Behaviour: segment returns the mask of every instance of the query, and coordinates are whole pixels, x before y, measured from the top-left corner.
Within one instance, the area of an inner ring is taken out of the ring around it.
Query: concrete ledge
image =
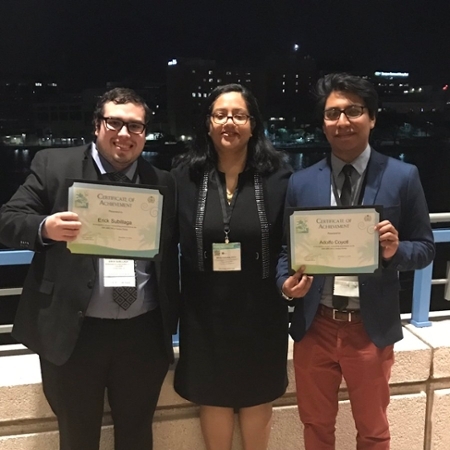
[[[439,319],[434,319],[431,327],[417,328],[410,324],[406,324],[406,328],[430,347],[433,351],[433,359],[432,372],[431,376],[436,379],[450,377],[450,335],[449,331],[450,327],[450,318],[443,318]]]
[[[11,421],[19,421],[35,419],[43,419],[54,417],[52,412],[42,392],[39,359],[37,355],[8,356],[0,358],[0,424]]]
[[[430,376],[431,367],[433,353],[431,347],[425,343],[410,331],[406,328],[403,328],[404,339],[395,344],[395,362],[392,371],[390,384],[402,384],[426,381]]]
[[[434,322],[432,328],[416,329],[407,324],[404,328],[404,339],[395,346],[396,361],[391,378],[391,404],[389,408],[393,450],[450,449],[450,335],[449,331],[450,319],[441,319]],[[0,449],[5,450],[58,450],[57,423],[45,399],[41,387],[39,360],[36,354],[0,357]],[[155,450],[204,450],[198,418],[198,407],[179,397],[172,388],[174,371],[172,367],[163,385],[154,422]],[[289,385],[286,394],[275,402],[273,427],[268,450],[303,450],[302,427],[297,413],[292,355],[293,342],[290,342],[288,365]],[[340,409],[337,421],[337,448],[341,450],[354,449],[356,433],[347,392],[343,382],[340,393]],[[102,450],[113,450],[113,436],[108,406],[105,402],[106,410],[102,435]],[[237,421],[233,450],[242,450],[239,428]]]
[[[450,389],[440,389],[432,392],[432,411],[430,421],[430,450],[446,450],[450,449]]]

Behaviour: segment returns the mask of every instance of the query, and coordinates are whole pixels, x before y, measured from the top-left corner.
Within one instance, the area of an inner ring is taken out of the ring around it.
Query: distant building
[[[26,134],[32,132],[34,128],[33,119],[33,104],[38,101],[48,98],[52,98],[58,95],[60,91],[57,83],[52,80],[38,80],[24,79],[14,80],[2,79],[0,83],[0,135],[9,135]]]
[[[370,78],[376,89],[380,97],[402,96],[408,93],[411,89],[410,84],[410,76],[408,72],[392,72],[376,71]]]
[[[12,145],[72,145],[86,142],[91,140],[94,134],[93,113],[97,101],[106,90],[121,86],[131,87],[135,90],[146,100],[152,111],[151,122],[147,131],[168,131],[165,85],[161,83],[142,83],[137,85],[126,82],[109,82],[103,87],[85,89],[81,91],[70,92],[55,83],[32,82],[20,83],[0,82],[0,131],[2,142]]]
[[[445,87],[438,87],[430,85],[421,86],[413,85],[408,72],[386,72],[376,71],[373,76],[365,77],[372,81],[379,95],[379,99],[380,111],[389,111],[404,114],[419,114],[427,112],[436,112],[445,110],[449,96]]]
[[[231,83],[239,83],[249,88],[256,97],[262,110],[264,110],[265,102],[265,92],[264,75],[261,71],[257,72],[254,68],[246,67],[225,67],[218,65],[216,61],[197,58],[177,58],[168,62],[167,73],[167,108],[170,133],[179,139],[183,140],[192,137],[194,129],[199,122],[204,100],[216,86]]]
[[[283,118],[286,125],[295,128],[300,126],[301,122],[310,121],[313,107],[313,101],[311,96],[311,92],[317,80],[318,76],[316,61],[310,56],[302,51],[297,44],[288,54],[279,54],[268,57],[265,63],[265,69],[267,84],[267,119],[276,126],[277,121],[281,123]]]

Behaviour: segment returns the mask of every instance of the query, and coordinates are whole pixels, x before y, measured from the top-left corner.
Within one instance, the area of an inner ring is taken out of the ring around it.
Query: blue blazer
[[[369,336],[376,346],[384,347],[402,339],[399,302],[399,287],[398,272],[420,269],[426,266],[433,260],[435,253],[434,241],[429,219],[428,210],[417,167],[380,154],[372,149],[366,176],[366,183],[363,200],[364,205],[383,205],[382,220],[388,219],[398,231],[400,242],[397,252],[389,262],[384,262],[380,274],[359,275],[360,306],[363,324]],[[313,207],[330,206],[331,188],[331,169],[327,158],[310,167],[297,172],[291,177],[288,187],[286,199],[286,207]],[[297,299],[289,332],[295,341],[301,340],[310,326],[317,312],[325,280],[325,276],[314,276],[312,286],[304,298]],[[277,267],[277,283],[280,290],[288,275],[288,264],[286,247],[284,247]]]

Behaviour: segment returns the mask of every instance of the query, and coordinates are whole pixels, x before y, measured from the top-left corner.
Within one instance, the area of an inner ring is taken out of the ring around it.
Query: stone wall
[[[450,318],[434,318],[432,327],[419,329],[405,323],[404,330],[404,339],[395,346],[395,362],[391,382],[391,403],[389,409],[393,450],[450,450]],[[38,356],[34,355],[21,355],[0,357],[0,450],[58,450],[57,423],[42,393]],[[155,450],[203,450],[197,407],[180,398],[172,389],[173,368],[167,376],[161,394],[154,424]],[[291,348],[289,354],[288,366],[290,383],[286,394],[275,402],[273,427],[270,441],[269,450],[303,450],[302,429],[297,413]],[[355,431],[346,389],[343,382],[340,391],[340,407],[337,424],[337,449],[342,450],[353,450],[355,446]],[[113,450],[111,419],[106,404],[101,450]],[[233,450],[242,450],[237,422]]]

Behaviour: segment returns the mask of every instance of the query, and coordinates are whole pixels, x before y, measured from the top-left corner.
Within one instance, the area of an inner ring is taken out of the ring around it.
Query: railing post
[[[427,327],[432,325],[429,319],[430,303],[433,262],[423,269],[415,271],[414,276],[413,298],[412,305],[412,317],[410,322],[417,327]]]
[[[429,316],[432,281],[432,275],[433,263],[423,269],[415,271],[414,278],[413,298],[412,309],[412,317],[410,322],[417,327],[424,327],[431,326],[431,322],[429,320]],[[450,242],[450,229],[435,229],[433,233],[435,243]],[[438,213],[436,214],[430,214],[431,222],[450,222],[450,213]]]
[[[447,273],[446,271],[447,282],[445,286],[444,299],[448,301],[450,301],[450,262],[447,262]]]

